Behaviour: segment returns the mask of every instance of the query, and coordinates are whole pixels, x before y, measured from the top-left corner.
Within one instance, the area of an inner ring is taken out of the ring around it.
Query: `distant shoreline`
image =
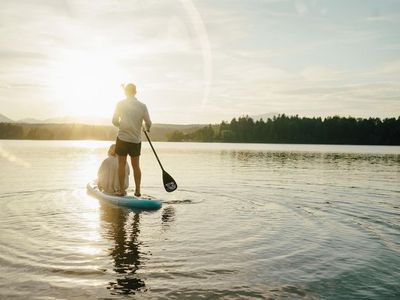
[[[152,140],[152,142],[177,143],[185,144],[186,143],[212,144],[235,144],[268,145],[303,145],[308,146],[306,145],[325,146],[356,146],[391,147],[400,147],[400,145],[371,144],[336,144],[328,143],[324,144],[312,143],[283,143],[261,142],[221,142],[215,141],[211,142],[199,141],[178,141]],[[0,138],[0,144],[2,140],[3,141],[52,141],[57,142],[57,141],[61,142],[68,141],[82,141],[103,142],[112,142],[116,140],[114,139],[107,140],[101,139],[8,139]],[[148,141],[143,138],[142,141],[144,143],[148,143]]]
[[[310,117],[288,116],[283,114],[264,120],[253,120],[250,116],[245,116],[233,119],[229,122],[224,121],[219,124],[205,126],[191,133],[186,133],[179,131],[173,132],[169,137],[170,141],[224,142],[237,143],[257,143],[280,144],[310,144],[333,145],[400,145],[400,117],[396,118],[387,118],[383,119],[375,118],[364,118],[342,117],[336,116],[323,118],[319,117],[308,118]]]
[[[332,145],[373,145],[400,146],[400,117],[383,119],[375,118],[364,119],[360,118],[344,117],[311,118],[294,116],[287,116],[283,114],[264,120],[255,120],[247,116],[232,119],[229,123],[224,121],[219,124],[209,125],[188,125],[154,124],[151,129],[151,137],[153,141],[176,142],[204,142],[270,144],[309,144]],[[70,124],[40,124],[18,123],[0,123],[0,139],[21,140],[98,140],[111,141],[115,140],[118,131],[116,127],[104,125]]]
[[[8,139],[13,140],[99,140],[110,141],[115,140],[118,130],[115,126],[101,125],[75,124],[61,124],[57,123],[49,124],[13,123],[0,123],[0,140]],[[151,136],[154,141],[168,141],[168,136],[177,130],[187,133],[193,132],[206,125],[195,125],[153,124],[151,131]]]

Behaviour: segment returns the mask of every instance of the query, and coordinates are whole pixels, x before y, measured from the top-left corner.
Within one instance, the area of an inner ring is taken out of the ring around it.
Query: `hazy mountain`
[[[102,125],[63,123],[36,124],[28,123],[18,123],[14,122],[13,124],[0,123],[0,139],[21,139],[44,140],[92,140],[107,140],[111,141],[116,139],[118,129],[111,125]],[[180,131],[184,134],[189,134],[205,126],[203,125],[183,125],[161,124],[154,124],[151,128],[150,136],[153,141],[167,141],[172,134],[176,131]],[[142,140],[146,142],[146,138],[143,135]]]
[[[15,121],[0,113],[0,123],[13,123],[19,126],[22,130],[22,135],[25,139],[29,135],[29,138],[34,139],[47,138],[51,139],[55,138],[64,139],[80,139],[84,137],[86,138],[89,131],[92,135],[88,136],[95,139],[114,139],[118,129],[112,125],[110,118],[88,117],[67,117],[51,118],[43,120],[32,118],[26,118]],[[180,131],[187,135],[205,126],[204,124],[192,124],[188,125],[172,124],[153,124],[151,128],[151,135],[152,139],[160,141],[166,141],[169,135],[176,131]],[[77,124],[76,126],[72,124]],[[30,135],[28,134],[32,131]]]
[[[9,119],[9,118],[2,114],[0,114],[0,123],[10,123],[15,122],[11,119]]]
[[[26,118],[18,120],[17,119],[16,123],[25,123],[30,124],[43,123],[43,121],[41,120],[36,119],[32,118]]]
[[[256,115],[249,116],[255,121],[262,119],[265,121],[269,118],[271,118],[275,116],[277,116],[280,114],[276,112],[270,112],[272,113],[267,113]]]
[[[37,124],[69,124],[73,123],[78,124],[102,125],[110,125],[111,123],[111,119],[109,118],[95,117],[79,117],[63,116],[65,117],[60,117],[44,119],[25,118],[17,121],[18,123]]]
[[[73,123],[78,124],[101,125],[111,125],[111,118],[107,117],[93,117],[87,116],[75,117],[69,116],[59,117],[44,119],[26,118],[15,121],[9,118],[2,114],[0,114],[0,122],[12,122],[30,124],[71,124]],[[157,125],[166,129],[177,129],[178,125],[179,129],[183,128],[187,129],[195,127],[200,127],[205,125],[193,124],[187,125],[165,124],[157,124]],[[268,119],[278,115],[280,113],[273,112],[256,115],[252,115],[250,116],[254,121],[258,120],[263,119],[264,121]],[[173,128],[168,128],[170,126]]]
[[[20,119],[15,121],[0,113],[0,122],[9,123],[13,122],[14,123],[37,124],[69,124],[73,123],[78,124],[103,125],[111,125],[111,118],[97,117],[90,117],[86,116],[80,117],[73,117],[69,116],[50,118],[45,119],[27,118]]]

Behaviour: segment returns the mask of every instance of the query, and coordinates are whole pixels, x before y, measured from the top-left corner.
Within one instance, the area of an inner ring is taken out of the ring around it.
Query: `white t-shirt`
[[[98,171],[98,182],[99,189],[106,193],[111,194],[118,192],[120,189],[118,174],[118,160],[116,156],[110,156],[103,161]],[[129,186],[129,173],[130,173],[128,164],[126,164],[125,169],[125,183],[124,187],[126,190]]]
[[[129,97],[124,100],[120,101],[117,105],[113,117],[112,122],[115,126],[119,128],[118,134],[118,138],[123,141],[133,143],[141,143],[141,132],[143,121],[145,122],[146,131],[150,129],[152,123],[150,119],[146,104],[139,101],[134,97]]]

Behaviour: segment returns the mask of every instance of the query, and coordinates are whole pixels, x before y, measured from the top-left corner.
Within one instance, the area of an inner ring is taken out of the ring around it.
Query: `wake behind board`
[[[92,196],[98,199],[114,205],[136,209],[147,210],[155,210],[160,209],[162,205],[161,200],[155,199],[151,197],[145,196],[147,197],[137,197],[128,195],[121,197],[108,194],[104,193],[100,191],[96,183],[92,182],[87,184],[87,193]]]

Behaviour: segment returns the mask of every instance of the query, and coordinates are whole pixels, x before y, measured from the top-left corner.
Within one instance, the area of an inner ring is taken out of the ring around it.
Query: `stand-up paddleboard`
[[[98,199],[114,205],[132,208],[134,209],[149,210],[155,210],[160,209],[162,205],[161,200],[155,199],[151,197],[147,196],[137,197],[128,195],[123,197],[107,194],[100,191],[96,183],[92,182],[87,184],[87,190],[88,194]]]

